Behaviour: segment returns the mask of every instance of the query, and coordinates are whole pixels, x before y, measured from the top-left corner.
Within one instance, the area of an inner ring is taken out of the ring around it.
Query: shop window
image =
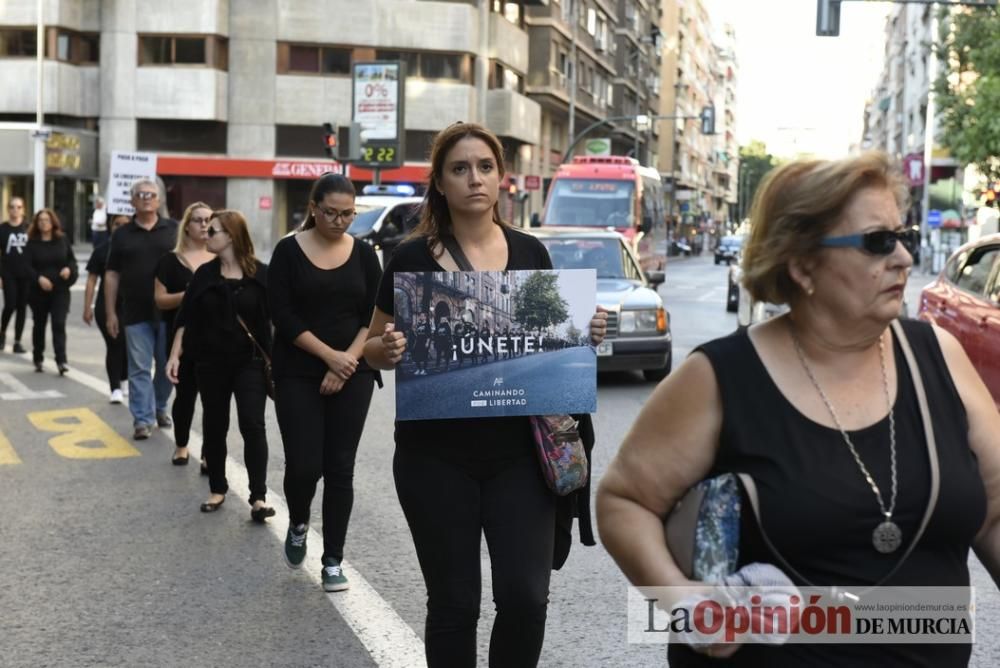
[[[228,70],[228,43],[226,39],[218,36],[187,36],[139,35],[139,65],[204,65],[223,70]]]
[[[227,153],[227,124],[223,122],[209,121],[194,121],[159,119],[139,119],[137,123],[138,129],[138,151],[162,151],[223,154]]]
[[[0,56],[13,57],[27,56],[34,57],[36,54],[36,48],[37,42],[35,29],[30,29],[2,28],[0,31]]]

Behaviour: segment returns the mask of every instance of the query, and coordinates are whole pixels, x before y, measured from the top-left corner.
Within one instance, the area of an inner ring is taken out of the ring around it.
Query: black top
[[[93,274],[99,276],[99,281],[97,287],[97,293],[94,308],[99,317],[103,318],[105,313],[104,276],[106,269],[108,255],[110,247],[110,241],[106,241],[94,248],[86,266],[86,270],[89,274]],[[116,310],[120,317],[121,312],[122,300],[120,290]]]
[[[16,227],[5,221],[0,226],[0,277],[24,278],[30,276],[30,262],[23,253],[28,241],[27,232],[29,225],[27,221]]]
[[[898,373],[895,413],[898,469],[898,494],[894,521],[901,527],[904,543],[895,553],[879,554],[872,545],[872,532],[882,519],[877,501],[838,430],[818,424],[801,414],[783,395],[770,376],[745,332],[708,343],[698,349],[710,359],[719,385],[724,410],[719,451],[710,476],[730,472],[749,472],[759,491],[760,512],[769,537],[786,561],[817,586],[842,585],[861,587],[879,582],[895,565],[919,526],[929,498],[930,471],[922,421],[909,369],[897,343],[893,345]],[[940,468],[940,493],[933,515],[917,546],[885,586],[969,586],[968,549],[985,518],[986,498],[976,459],[969,445],[967,416],[932,328],[924,322],[906,320],[902,323],[919,365],[932,415]],[[757,645],[744,646],[724,665],[747,666],[966,666],[969,660],[971,645],[795,645],[773,648]],[[888,503],[891,483],[888,415],[875,424],[848,434]],[[763,544],[751,512],[742,513],[739,566],[754,562],[777,562]],[[670,666],[719,666],[719,660],[697,656],[686,646],[670,645]],[[884,402],[881,391],[870,400]]]
[[[396,421],[395,436],[397,446],[430,448],[456,458],[481,459],[502,459],[522,456],[532,451],[533,437],[527,416],[511,417],[447,419],[436,420]],[[386,267],[375,303],[381,311],[391,316],[394,312],[394,272],[446,272],[433,257],[423,236],[405,242],[397,247]],[[539,239],[505,226],[503,228],[508,248],[508,259],[505,270],[551,269],[552,265],[547,251]]]
[[[55,290],[68,290],[78,277],[78,267],[68,236],[45,241],[38,239],[29,240],[25,249],[25,253],[29,260],[28,275],[32,282],[32,290],[41,290],[37,283],[38,277],[44,276],[52,282]],[[61,270],[68,267],[71,275],[65,279],[59,275]]]
[[[137,224],[134,219],[118,229],[112,234],[106,270],[119,272],[119,293],[123,298],[122,325],[127,325],[158,320],[160,316],[154,302],[154,282],[157,264],[163,255],[173,250],[177,240],[178,222],[168,218],[159,218],[150,231]]]
[[[328,371],[323,361],[295,345],[294,340],[307,330],[334,350],[346,351],[361,329],[370,324],[375,302],[375,296],[382,274],[377,255],[370,245],[355,240],[350,256],[345,263],[333,269],[320,269],[310,261],[293,235],[280,240],[273,251],[269,268],[268,294],[275,331],[273,368],[276,376],[321,377]],[[371,370],[362,358],[358,370]]]
[[[270,315],[267,299],[268,266],[258,261],[255,276],[241,279],[225,279],[221,273],[221,260],[217,258],[199,267],[187,287],[181,306],[176,315],[174,324],[178,328],[184,327],[183,354],[186,359],[204,363],[240,364],[259,356],[237,319],[237,313],[241,316],[260,345],[268,352],[271,347]]]
[[[168,294],[176,294],[184,292],[193,277],[194,273],[180,258],[174,251],[161,256],[156,268],[155,276],[164,286]],[[173,340],[174,322],[178,308],[161,311],[162,317],[167,326],[167,330],[170,338],[167,340]]]

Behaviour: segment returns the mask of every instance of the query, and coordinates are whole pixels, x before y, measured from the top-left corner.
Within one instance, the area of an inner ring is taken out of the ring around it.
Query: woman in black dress
[[[200,506],[203,513],[215,512],[223,505],[228,488],[225,472],[231,400],[235,397],[240,432],[244,441],[244,458],[249,478],[251,519],[262,523],[274,514],[274,509],[266,505],[267,444],[264,413],[267,396],[263,355],[257,347],[269,352],[271,340],[270,317],[266,295],[267,265],[257,260],[244,216],[238,211],[224,210],[213,213],[208,224],[208,250],[218,257],[198,268],[187,288],[175,321],[176,330],[166,372],[173,384],[179,383],[180,358],[188,354],[193,363],[203,410],[203,451],[207,461],[211,496]]]
[[[355,189],[349,178],[328,173],[314,183],[309,199],[307,217],[298,233],[281,240],[274,249],[269,272],[269,295],[276,332],[274,348],[274,370],[276,381],[276,410],[286,458],[284,489],[290,515],[285,547],[285,561],[291,568],[300,568],[306,553],[306,540],[312,499],[320,476],[324,479],[322,580],[325,591],[343,591],[350,586],[343,569],[344,544],[353,502],[353,477],[356,451],[362,434],[375,382],[382,381],[361,358],[381,272],[374,249],[345,233],[355,214]]]
[[[543,643],[551,569],[557,565],[556,532],[557,502],[541,475],[528,416],[499,418],[396,421],[393,470],[398,496],[409,525],[428,592],[428,608],[425,636],[428,667],[476,666],[477,651],[476,634],[480,605],[480,542],[484,530],[489,548],[497,613],[490,644],[490,666],[529,668],[537,664]],[[385,269],[364,355],[373,368],[392,369],[400,362],[407,342],[393,327],[394,272],[459,271],[459,267],[441,241],[451,235],[474,268],[480,271],[552,269],[548,253],[539,240],[502,222],[497,203],[504,165],[502,145],[489,130],[474,124],[456,123],[437,135],[431,153],[432,172],[420,224],[412,238],[399,246]],[[590,324],[593,341],[603,341],[607,314],[597,313]]]
[[[116,337],[111,337],[107,330],[106,321],[105,299],[103,281],[110,245],[110,233],[130,221],[130,216],[118,214],[113,216],[108,223],[108,233],[104,236],[104,241],[95,247],[86,265],[88,275],[85,291],[85,302],[82,318],[89,327],[95,321],[106,346],[105,365],[110,387],[110,404],[123,404],[124,396],[121,386],[128,378],[127,353],[123,331]],[[121,296],[116,309],[120,312]]]
[[[78,267],[69,239],[64,235],[58,216],[50,209],[41,209],[36,213],[28,230],[28,241],[26,249],[29,259],[29,268],[32,285],[29,300],[33,321],[33,359],[36,372],[41,372],[44,357],[46,321],[51,317],[52,339],[56,363],[60,376],[68,372],[66,346],[66,324],[70,303],[70,286],[75,282],[78,275]]]
[[[173,340],[175,316],[181,304],[186,289],[196,270],[214,257],[206,248],[208,238],[206,231],[213,210],[204,202],[195,202],[187,207],[179,227],[177,244],[174,251],[163,256],[158,264],[154,281],[154,299],[166,325],[169,341]],[[182,356],[178,374],[179,379],[172,406],[172,418],[174,430],[175,450],[171,460],[174,465],[187,465],[189,459],[188,444],[197,396],[197,383],[193,364],[188,357]],[[207,474],[207,466],[202,456],[202,472]]]

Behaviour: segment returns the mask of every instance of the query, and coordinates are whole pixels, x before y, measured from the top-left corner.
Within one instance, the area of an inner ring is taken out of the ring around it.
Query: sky
[[[737,86],[736,135],[741,146],[755,139],[765,142],[770,153],[782,157],[792,157],[803,152],[827,158],[841,157],[847,154],[852,144],[860,142],[863,126],[863,109],[881,71],[884,49],[884,25],[890,2],[844,2],[841,6],[840,37],[819,37],[815,36],[817,4],[815,0],[703,0],[716,27],[727,21],[734,26],[736,36]]]

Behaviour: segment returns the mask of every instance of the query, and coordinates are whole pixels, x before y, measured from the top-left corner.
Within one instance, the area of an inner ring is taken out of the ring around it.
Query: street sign
[[[534,190],[541,190],[541,177],[537,175],[524,175],[524,189],[529,191]]]
[[[108,214],[123,214],[131,216],[135,213],[131,203],[131,187],[136,181],[143,180],[156,181],[157,155],[152,153],[113,151],[111,157],[110,171],[106,197],[107,210]]]
[[[941,226],[942,218],[942,212],[939,210],[935,210],[933,209],[928,211],[927,216],[927,222],[929,227],[934,228],[938,228]]]
[[[362,144],[360,160],[354,163],[359,166],[379,169],[397,167],[403,164],[405,157],[405,64],[401,61],[355,62],[353,66],[352,107],[352,122],[360,125]]]
[[[922,154],[918,153],[910,153],[904,157],[903,162],[904,173],[911,187],[921,186],[924,182],[924,158]]]

